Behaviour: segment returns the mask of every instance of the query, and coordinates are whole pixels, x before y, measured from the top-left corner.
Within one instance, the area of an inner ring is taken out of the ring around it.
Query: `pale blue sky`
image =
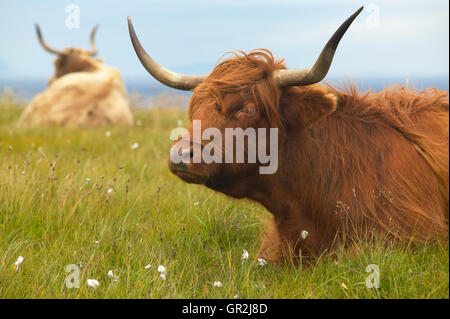
[[[402,0],[388,1],[312,0],[300,1],[278,0],[228,0],[224,1],[200,0],[189,1],[87,0],[58,1],[0,0],[0,78],[48,78],[53,72],[53,56],[44,51],[38,43],[33,24],[39,22],[47,43],[56,48],[71,46],[81,46],[87,48],[89,32],[96,23],[101,24],[96,37],[99,54],[107,64],[119,67],[125,79],[150,79],[136,57],[129,40],[126,17],[131,16],[137,33],[146,49],[159,63],[177,72],[190,73],[208,73],[222,54],[233,49],[249,50],[262,47],[270,49],[277,58],[285,58],[289,68],[305,68],[312,64],[328,39],[340,24],[362,4],[367,7],[353,24],[341,42],[328,77],[396,77],[400,78],[435,77],[448,77],[449,63],[449,5],[447,0]],[[80,29],[70,29],[65,26],[66,6],[72,2],[80,7]],[[373,28],[374,9],[379,11],[379,27]]]

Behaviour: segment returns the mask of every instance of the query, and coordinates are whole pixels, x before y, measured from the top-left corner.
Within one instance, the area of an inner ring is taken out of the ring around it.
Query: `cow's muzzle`
[[[174,143],[170,149],[169,166],[172,172],[176,173],[179,172],[189,172],[189,167],[194,161],[194,156],[198,152],[200,156],[202,147],[200,143],[185,139],[181,139]]]

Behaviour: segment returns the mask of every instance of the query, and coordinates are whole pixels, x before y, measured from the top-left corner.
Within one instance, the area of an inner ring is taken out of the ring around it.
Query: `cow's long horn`
[[[130,17],[128,17],[128,25],[131,41],[135,51],[139,59],[146,70],[155,78],[162,83],[168,86],[176,89],[185,90],[192,90],[203,81],[206,77],[206,75],[198,75],[196,76],[179,74],[169,70],[161,66],[152,59],[144,49],[138,39],[132,24]]]
[[[53,54],[61,55],[65,55],[66,54],[65,52],[54,49],[48,46],[43,39],[41,31],[39,26],[36,22],[35,26],[38,39],[43,48],[47,51]]]
[[[91,51],[90,49],[89,53],[91,56],[95,56],[97,53],[97,49],[95,43],[95,35],[97,30],[99,26],[100,25],[95,25],[90,34],[90,39]]]
[[[341,39],[351,24],[364,8],[361,7],[343,23],[326,44],[315,64],[311,68],[304,70],[278,70],[274,75],[274,79],[276,84],[281,87],[290,86],[305,86],[320,82],[326,75],[330,67],[337,47]]]

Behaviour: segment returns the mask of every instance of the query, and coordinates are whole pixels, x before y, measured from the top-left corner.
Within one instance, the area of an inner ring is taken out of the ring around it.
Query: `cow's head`
[[[50,84],[54,80],[66,74],[74,72],[88,72],[96,70],[98,67],[98,63],[102,60],[93,58],[97,53],[97,51],[94,40],[98,25],[93,28],[90,35],[91,50],[87,50],[79,48],[67,48],[63,50],[56,50],[47,45],[43,38],[39,26],[35,24],[38,39],[43,48],[50,53],[58,55],[54,63],[55,67],[55,73],[49,82]]]
[[[311,68],[304,70],[287,70],[282,61],[275,61],[269,50],[257,50],[248,54],[241,52],[219,63],[209,75],[192,76],[179,74],[166,69],[155,62],[142,47],[136,35],[130,19],[128,21],[131,40],[138,57],[143,65],[151,75],[164,84],[173,88],[184,90],[194,90],[189,107],[189,117],[193,123],[186,133],[173,144],[169,161],[169,166],[172,172],[187,182],[204,184],[212,188],[226,192],[239,182],[261,172],[259,169],[264,162],[258,157],[260,148],[264,146],[267,155],[274,141],[269,139],[269,128],[277,128],[279,137],[284,135],[293,118],[305,115],[309,119],[299,119],[306,124],[334,111],[336,106],[336,97],[328,93],[325,89],[310,85],[320,82],[327,73],[339,42],[350,25],[363,8],[360,8],[342,24],[325,46],[315,64]],[[256,133],[256,161],[250,161],[249,153],[254,150],[248,138],[243,150],[246,163],[240,163],[237,159],[238,146],[234,145],[231,163],[225,159],[230,150],[226,148],[227,129],[235,129],[240,128],[244,131],[250,128]],[[305,100],[305,108],[312,111],[309,115],[301,111],[283,109],[282,101],[294,85],[297,94]],[[221,161],[204,160],[204,151],[213,140],[219,142],[214,145],[223,151]],[[217,139],[209,132],[204,136],[205,130],[211,128],[222,135]],[[261,139],[259,129],[265,129],[265,139]],[[201,127],[200,134],[195,132],[200,120]],[[322,110],[311,109],[311,105]]]

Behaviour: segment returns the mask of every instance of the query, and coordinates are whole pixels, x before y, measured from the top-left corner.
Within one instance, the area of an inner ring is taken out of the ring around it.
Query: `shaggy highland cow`
[[[33,99],[20,118],[19,124],[30,126],[40,126],[55,125],[69,127],[96,127],[104,125],[131,125],[133,120],[126,97],[126,91],[119,72],[116,68],[105,66],[100,59],[93,58],[97,52],[94,40],[97,26],[92,30],[90,38],[91,51],[77,48],[67,48],[61,51],[50,48],[43,40],[40,28],[36,25],[37,36],[44,49],[53,54],[57,55],[55,62],[55,74],[50,78],[48,88]]]
[[[143,49],[129,20],[130,35],[135,50],[144,67],[159,81],[174,88],[194,91],[188,108],[191,121],[201,120],[202,130],[215,127],[222,133],[228,128],[278,129],[278,168],[274,174],[260,174],[258,167],[263,163],[224,163],[196,161],[195,148],[204,148],[209,141],[193,139],[193,127],[174,143],[169,161],[170,170],[186,182],[203,184],[212,189],[236,198],[247,198],[261,203],[273,216],[272,224],[266,234],[259,253],[260,257],[272,261],[291,256],[316,257],[344,242],[381,238],[390,238],[394,240],[420,242],[448,237],[449,197],[449,93],[432,88],[419,92],[400,86],[390,87],[378,93],[358,93],[353,84],[343,89],[318,84],[326,75],[340,39],[362,9],[361,7],[339,28],[326,45],[314,66],[306,70],[287,70],[283,61],[275,61],[269,50],[258,50],[247,54],[242,52],[218,64],[208,76],[188,76],[175,73],[159,66]],[[174,161],[172,157],[181,150],[191,158],[188,163]]]

